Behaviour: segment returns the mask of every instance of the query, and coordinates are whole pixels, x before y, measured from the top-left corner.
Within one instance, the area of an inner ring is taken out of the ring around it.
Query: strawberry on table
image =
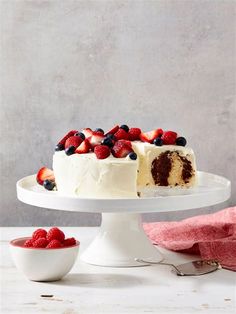
[[[53,170],[50,169],[46,167],[41,167],[43,168],[40,168],[36,176],[36,181],[37,179],[38,184],[43,185],[43,182],[46,180],[55,181],[55,177],[54,176]]]
[[[86,139],[76,148],[75,153],[81,154],[88,153],[90,151],[91,147],[91,146],[88,139]]]
[[[144,142],[153,143],[154,139],[158,138],[159,137],[163,134],[163,130],[161,129],[156,129],[148,132],[144,132],[140,133],[140,140]]]

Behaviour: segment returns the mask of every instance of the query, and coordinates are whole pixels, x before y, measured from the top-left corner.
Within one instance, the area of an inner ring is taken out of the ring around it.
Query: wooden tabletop
[[[195,277],[180,277],[171,272],[171,267],[161,265],[144,267],[122,268],[99,267],[83,263],[78,259],[71,272],[61,281],[46,283],[32,282],[25,278],[14,266],[8,247],[9,240],[19,237],[28,236],[37,228],[21,227],[13,228],[0,228],[1,243],[0,260],[0,276],[1,280],[0,303],[0,314],[11,313],[33,313],[94,314],[101,313],[105,314],[112,313],[126,314],[131,313],[135,314],[144,313],[177,313],[186,314],[196,313],[227,314],[236,313],[236,273],[222,269],[206,275]],[[90,227],[61,227],[68,236],[73,236],[81,241],[81,252],[85,248],[98,232],[98,228]],[[175,264],[199,258],[199,257],[172,252],[159,248],[167,261]]]

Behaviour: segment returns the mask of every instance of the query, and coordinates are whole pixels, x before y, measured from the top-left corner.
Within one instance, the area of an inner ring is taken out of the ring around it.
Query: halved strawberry
[[[66,141],[69,137],[74,136],[74,134],[75,134],[79,131],[75,130],[72,130],[68,132],[58,143],[64,146]]]
[[[41,170],[40,168],[37,174],[36,179],[38,183],[38,184],[43,185],[43,182],[46,180],[55,181],[55,179],[54,175],[53,170],[50,169],[46,167],[42,167]]]
[[[162,136],[163,144],[166,145],[174,145],[176,141],[177,135],[177,133],[172,131],[168,131],[164,132]]]
[[[68,138],[65,143],[65,148],[67,148],[71,146],[74,146],[76,149],[83,141],[83,139],[79,136],[72,136]]]
[[[128,145],[131,149],[132,147],[132,145],[130,140],[126,140],[123,139],[119,140],[115,143],[119,144],[117,143],[121,144],[120,143],[124,145]]]
[[[109,157],[110,153],[110,150],[108,146],[104,145],[97,145],[94,149],[94,153],[95,153],[97,158],[100,159],[104,159],[108,157]]]
[[[129,140],[132,141],[139,140],[139,137],[141,133],[141,129],[139,128],[130,128],[128,133],[129,137]]]
[[[115,134],[119,129],[119,125],[117,125],[115,126],[104,135],[106,136],[108,134]]]
[[[144,142],[152,143],[155,138],[159,137],[163,134],[163,130],[161,129],[157,129],[144,133],[143,131],[140,135],[140,140]]]
[[[116,142],[112,150],[112,152],[113,156],[119,158],[123,158],[127,156],[130,152],[133,152],[133,149],[128,145],[124,143],[122,143],[119,141],[117,142]]]
[[[91,128],[86,128],[82,130],[82,132],[85,136],[87,138],[93,135],[93,132]]]
[[[116,139],[119,140],[123,139],[128,140],[129,137],[128,132],[127,132],[123,129],[119,128],[117,132],[114,134]]]
[[[101,144],[102,140],[104,139],[104,135],[101,132],[93,131],[92,137],[91,135],[88,139],[88,140],[92,148],[93,147],[94,147],[100,144]]]
[[[81,154],[88,153],[90,151],[91,147],[90,143],[89,143],[88,139],[85,139],[77,148],[75,151],[75,153]]]

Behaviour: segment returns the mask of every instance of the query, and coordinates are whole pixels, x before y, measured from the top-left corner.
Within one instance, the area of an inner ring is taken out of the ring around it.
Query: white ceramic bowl
[[[56,248],[49,249],[41,248],[31,248],[23,247],[24,242],[30,238],[24,237],[26,238],[21,238],[15,239],[10,242],[10,250],[15,264],[18,269],[29,279],[33,281],[54,281],[59,280],[63,277],[70,271],[74,264],[76,260],[78,254],[79,248],[79,242],[77,241],[76,245],[68,247]]]

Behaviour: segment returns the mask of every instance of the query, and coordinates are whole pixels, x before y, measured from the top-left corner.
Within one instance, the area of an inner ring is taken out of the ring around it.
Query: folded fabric
[[[236,207],[231,207],[212,214],[202,215],[189,218],[176,222],[164,222],[144,223],[143,226],[146,233],[153,243],[161,246],[167,249],[184,253],[200,254],[202,259],[215,259],[219,261],[222,267],[236,271]]]

